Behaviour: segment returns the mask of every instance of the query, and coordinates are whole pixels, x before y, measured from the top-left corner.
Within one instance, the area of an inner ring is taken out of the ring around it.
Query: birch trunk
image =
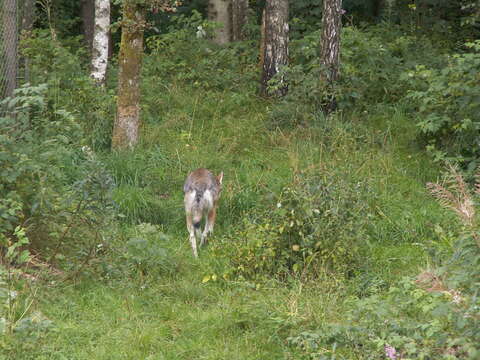
[[[8,97],[12,96],[17,84],[18,58],[17,53],[18,43],[16,18],[17,20],[17,13],[16,0],[3,0],[2,10],[3,36],[3,52],[5,56],[5,62],[3,67],[6,72],[1,76],[5,76],[4,91],[3,96]]]
[[[322,29],[322,33],[320,45],[320,62],[322,66],[322,69],[320,77],[321,86],[327,90],[327,95],[324,101],[324,110],[327,112],[333,111],[336,107],[336,102],[333,93],[331,92],[333,84],[339,78],[339,64],[341,21],[342,9],[341,11],[342,1],[340,0],[324,0],[323,6]]]
[[[232,0],[231,13],[231,24],[232,22],[231,31],[231,41],[240,41],[245,39],[245,26],[247,22],[248,8],[248,0]]]
[[[106,73],[108,62],[109,41],[110,9],[110,0],[95,0],[95,21],[94,34],[92,48],[92,70],[91,75],[99,85],[104,86],[106,78]]]
[[[231,42],[231,29],[232,27],[230,11],[231,13],[231,0],[209,0],[208,11],[208,16],[209,20],[218,23],[223,26],[215,30],[214,42],[221,45]]]
[[[145,25],[145,10],[141,7],[135,5],[135,2],[127,1],[123,7],[123,19],[121,41],[119,59],[119,78],[117,100],[117,116],[114,124],[112,140],[112,149],[118,149],[132,148],[138,143],[138,135],[140,124],[140,73],[143,50],[143,37]]]
[[[262,72],[261,85],[261,94],[265,96],[273,95],[282,96],[287,93],[288,87],[284,78],[280,78],[278,88],[273,91],[268,90],[268,83],[280,70],[284,66],[288,65],[288,48],[289,36],[288,13],[288,0],[267,0],[264,13],[264,23],[263,56]]]

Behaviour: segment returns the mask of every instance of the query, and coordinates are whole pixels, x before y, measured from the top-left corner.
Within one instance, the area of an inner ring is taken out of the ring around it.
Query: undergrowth
[[[4,289],[17,291],[23,303],[1,321],[12,329],[0,342],[3,357],[20,359],[65,358],[211,359],[232,358],[380,359],[395,352],[398,358],[456,358],[476,355],[474,317],[470,316],[478,305],[468,279],[478,274],[463,271],[464,263],[447,264],[446,258],[471,260],[473,228],[463,229],[428,195],[424,183],[436,181],[440,171],[418,142],[410,104],[403,102],[407,86],[401,75],[414,69],[419,57],[430,57],[435,66],[443,64],[439,50],[426,40],[417,54],[410,51],[418,39],[395,28],[382,36],[383,26],[366,31],[348,27],[344,32],[344,80],[336,91],[343,110],[326,117],[319,111],[316,54],[318,32],[293,42],[290,95],[280,102],[256,97],[256,48],[248,41],[221,48],[195,36],[196,26],[212,26],[196,15],[191,18],[179,17],[169,33],[149,37],[143,70],[141,142],[132,152],[108,152],[114,88],[99,90],[88,79],[76,46],[62,46],[38,32],[24,48],[32,58],[32,80],[48,84],[21,88],[11,104],[17,115],[0,119],[8,133],[0,138],[3,150],[0,210],[2,239],[19,260],[6,263],[20,272]],[[215,233],[197,261],[191,255],[185,225],[182,188],[186,173],[200,166],[225,174]],[[424,268],[432,268],[444,287],[439,293],[413,280]],[[462,302],[452,303],[456,291],[461,292]],[[455,268],[464,278],[455,279]],[[115,79],[115,64],[110,71]]]

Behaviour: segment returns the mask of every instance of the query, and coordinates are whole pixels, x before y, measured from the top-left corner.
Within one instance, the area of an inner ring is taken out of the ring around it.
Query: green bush
[[[307,359],[330,359],[333,353],[345,358],[368,359],[455,359],[477,359],[480,354],[479,342],[480,338],[477,323],[477,314],[466,311],[466,305],[458,300],[453,292],[433,292],[422,289],[410,278],[405,278],[398,285],[391,287],[386,295],[377,294],[364,299],[351,299],[347,305],[350,309],[345,313],[344,322],[339,324],[330,323],[319,329],[302,332],[287,339],[290,345]]]
[[[206,32],[207,36],[211,34],[214,24],[204,20],[199,13],[195,12],[191,17],[179,16],[175,18],[172,31],[164,34],[149,37],[146,41],[150,54],[145,57],[143,70],[145,94],[151,93],[152,88],[162,84],[162,91],[166,91],[173,83],[180,82],[207,91],[230,91],[241,93],[247,88],[254,90],[256,86],[257,76],[257,67],[255,63],[257,53],[252,41],[238,42],[222,47],[214,44],[207,38],[200,38],[196,36],[197,29],[200,25]]]
[[[104,149],[110,147],[111,130],[115,104],[115,91],[107,88],[103,89],[95,85],[94,81],[89,77],[88,69],[90,65],[82,59],[89,59],[79,37],[70,38],[61,42],[52,40],[48,31],[44,30],[38,30],[33,32],[32,36],[22,41],[22,54],[29,60],[29,70],[30,84],[48,84],[46,95],[47,102],[58,108],[63,109],[77,116],[81,121],[86,141],[94,149]]]
[[[281,75],[288,79],[289,89],[287,96],[274,106],[270,114],[270,120],[274,126],[285,127],[315,123],[322,119],[322,107],[326,98],[334,95],[339,109],[353,109],[357,110],[367,109],[377,104],[385,103],[394,104],[403,99],[411,84],[400,81],[401,76],[421,60],[432,59],[433,63],[438,63],[438,52],[426,38],[419,39],[411,35],[406,35],[396,26],[378,25],[379,26],[361,30],[352,26],[342,29],[341,47],[340,80],[330,88],[323,87],[320,80],[322,70],[318,58],[318,43],[321,35],[320,31],[311,32],[300,39],[291,41],[291,64],[282,70]],[[271,84],[276,85],[274,79]]]
[[[51,109],[46,102],[47,85],[40,85],[35,87],[25,86],[16,90],[13,98],[6,99],[2,104],[6,110],[6,115],[0,119],[0,125],[3,131],[0,137],[1,154],[0,159],[1,176],[0,181],[0,233],[3,238],[10,238],[17,225],[25,228],[31,244],[34,248],[45,250],[49,248],[56,254],[60,248],[64,253],[67,248],[85,252],[85,239],[101,242],[102,221],[107,219],[113,210],[109,193],[114,184],[102,165],[88,148],[82,149],[81,145],[84,138],[82,129],[73,115],[61,108]]]
[[[284,187],[274,204],[270,205],[260,216],[247,218],[239,229],[230,234],[217,245],[213,245],[213,252],[220,252],[220,256],[227,257],[230,265],[226,275],[249,279],[260,279],[273,276],[282,280],[291,275],[304,278],[315,277],[322,273],[335,273],[339,275],[353,275],[358,263],[358,247],[364,236],[365,222],[364,212],[367,206],[364,197],[367,190],[362,180],[354,183],[343,180],[340,174],[299,174],[292,184]]]
[[[316,330],[303,332],[289,338],[288,343],[306,359],[330,359],[333,353],[349,358],[368,359],[477,359],[480,355],[480,332],[479,321],[480,297],[480,237],[476,220],[475,208],[480,192],[478,183],[474,194],[456,169],[450,169],[450,173],[443,185],[430,184],[429,188],[442,205],[454,211],[462,222],[464,229],[453,245],[454,250],[449,259],[437,270],[424,272],[415,279],[406,277],[390,288],[386,294],[379,289],[373,295],[363,298],[350,298],[345,305],[348,310],[340,323],[329,323]]]
[[[146,223],[142,223],[127,231],[128,240],[121,244],[116,245],[113,253],[118,254],[115,261],[110,261],[106,266],[105,270],[107,274],[115,275],[124,274],[143,277],[148,276],[156,276],[160,274],[175,274],[177,269],[177,263],[176,258],[172,256],[172,252],[170,248],[171,241],[170,237],[164,234],[157,226]]]
[[[427,148],[437,160],[447,159],[456,161],[468,167],[469,171],[473,171],[478,167],[480,153],[478,149],[480,124],[479,115],[480,111],[480,88],[478,75],[480,71],[480,41],[465,44],[472,52],[457,54],[449,58],[448,65],[441,69],[428,68],[424,66],[418,66],[415,71],[408,72],[409,81],[417,81],[425,84],[423,88],[409,93],[407,99],[413,100],[418,107],[417,126],[428,142]]]

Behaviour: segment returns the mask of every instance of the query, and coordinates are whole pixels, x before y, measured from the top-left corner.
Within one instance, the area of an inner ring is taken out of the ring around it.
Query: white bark
[[[94,34],[92,50],[92,70],[91,75],[97,83],[103,86],[105,84],[106,76],[106,71],[108,63],[109,34],[110,18],[110,0],[95,0],[95,19]]]

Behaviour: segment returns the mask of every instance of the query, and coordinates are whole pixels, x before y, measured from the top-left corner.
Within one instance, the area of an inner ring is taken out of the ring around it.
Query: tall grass
[[[55,323],[56,331],[32,333],[7,339],[0,345],[7,357],[18,359],[231,359],[298,358],[303,355],[287,345],[285,340],[300,331],[317,328],[326,323],[342,321],[348,305],[344,299],[380,294],[403,275],[413,275],[432,261],[429,243],[441,240],[438,229],[451,220],[425,191],[425,183],[437,179],[439,171],[414,140],[416,131],[406,111],[399,105],[360,106],[361,112],[354,109],[327,117],[312,116],[313,122],[293,128],[276,128],[271,121],[273,102],[258,98],[249,86],[230,83],[245,70],[252,77],[253,61],[246,70],[241,62],[233,61],[237,50],[213,49],[211,55],[202,48],[206,62],[220,50],[223,61],[231,59],[231,64],[217,63],[228,74],[225,86],[208,83],[208,71],[199,75],[207,85],[200,87],[171,74],[155,74],[155,63],[166,60],[157,54],[147,57],[142,101],[144,122],[139,146],[131,152],[98,154],[115,181],[113,198],[118,208],[120,229],[105,246],[104,252],[73,282],[52,283],[42,288],[34,307]],[[295,176],[305,171],[325,180],[339,179],[346,185],[362,182],[359,197],[366,202],[362,220],[365,226],[358,252],[358,267],[347,277],[320,271],[321,276],[309,281],[293,276],[280,280],[266,275],[261,282],[222,277],[223,271],[230,266],[229,244],[246,241],[239,236],[244,222],[264,223],[282,188],[295,186]],[[198,167],[206,167],[217,173],[224,170],[224,183],[212,245],[201,250],[199,261],[192,258],[185,227],[182,186],[187,173]],[[220,257],[212,250],[219,244],[227,250]]]

